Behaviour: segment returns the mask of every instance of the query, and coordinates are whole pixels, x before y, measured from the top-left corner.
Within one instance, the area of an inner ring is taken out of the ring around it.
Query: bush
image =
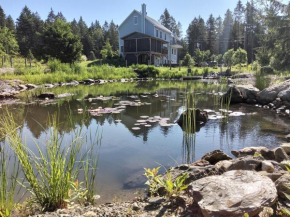
[[[159,76],[160,72],[160,70],[154,66],[140,65],[136,64],[138,65],[132,65],[131,67],[136,70],[140,77],[146,78],[147,77],[155,78]]]
[[[187,66],[189,68],[194,66],[195,64],[194,60],[189,53],[187,53],[184,58],[182,62],[183,67],[184,66]]]

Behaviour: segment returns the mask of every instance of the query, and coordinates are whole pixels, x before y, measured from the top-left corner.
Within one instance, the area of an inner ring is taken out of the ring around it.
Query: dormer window
[[[138,25],[138,17],[136,16],[134,16],[133,22],[134,20],[134,25]]]
[[[160,36],[159,35],[159,31],[157,29],[156,31],[156,37]]]
[[[162,32],[160,30],[160,37],[162,40]]]

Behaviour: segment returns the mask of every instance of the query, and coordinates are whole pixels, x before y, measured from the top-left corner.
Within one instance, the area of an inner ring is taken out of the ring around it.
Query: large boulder
[[[218,176],[212,176],[203,178],[191,183],[190,187],[193,199],[198,202],[198,204],[204,217],[242,217],[246,212],[250,216],[254,216],[261,212],[264,207],[269,207],[273,205],[277,198],[277,191],[275,186],[271,179],[265,176],[260,175],[254,171],[230,171]]]
[[[252,85],[235,85],[229,87],[226,93],[226,94],[220,99],[225,101],[230,98],[231,98],[231,103],[240,103],[245,102],[249,103],[257,101],[256,100],[257,95],[259,91],[259,89],[258,89]]]
[[[288,89],[289,89],[290,83],[290,79],[279,84],[273,85],[263,90],[257,94],[257,100],[259,103],[264,105],[272,102],[277,98],[279,93]],[[285,92],[284,92],[285,94],[287,93]]]
[[[177,121],[178,124],[182,127],[184,127],[184,121],[185,121],[189,118],[191,121],[192,127],[194,124],[194,118],[193,118],[195,115],[195,122],[196,126],[202,125],[206,123],[208,119],[208,115],[207,112],[203,111],[202,111],[199,109],[188,109],[182,113]]]
[[[281,147],[277,147],[279,148],[276,148],[273,150],[275,154],[275,160],[278,162],[286,161],[290,160],[287,154],[283,148]]]
[[[275,160],[275,156],[274,151],[271,150],[265,147],[246,147],[246,148],[239,150],[234,150],[230,152],[236,157],[254,156],[256,152],[260,154],[267,160]]]
[[[231,160],[232,158],[220,150],[214,150],[214,151],[207,153],[202,157],[202,160],[205,160],[209,162],[210,164],[215,165],[217,162],[225,160]]]
[[[282,91],[278,94],[278,98],[279,98],[284,101],[289,101],[290,103],[290,87],[288,87],[288,88]]]

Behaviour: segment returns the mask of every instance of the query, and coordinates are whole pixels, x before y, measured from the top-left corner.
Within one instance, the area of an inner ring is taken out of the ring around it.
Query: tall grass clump
[[[50,128],[47,140],[45,144],[41,145],[35,141],[34,144],[37,151],[35,153],[27,147],[26,143],[23,143],[21,136],[18,131],[18,127],[13,119],[13,116],[7,112],[7,115],[1,117],[0,123],[2,125],[6,135],[6,139],[19,160],[25,179],[23,186],[31,193],[33,201],[40,204],[44,212],[45,211],[53,211],[59,208],[66,208],[70,202],[85,194],[84,192],[79,192],[75,193],[75,183],[78,183],[77,179],[87,152],[81,155],[80,154],[81,149],[83,146],[83,136],[81,128],[76,130],[72,127],[72,132],[73,136],[71,140],[68,144],[64,144],[64,136],[60,134],[60,123],[57,115],[51,115],[48,120]]]
[[[195,156],[195,152],[196,132],[196,111],[195,100],[195,96],[194,92],[186,94],[186,99],[184,103],[184,104],[186,115],[183,115],[183,125],[182,127],[184,132],[183,133],[183,153],[184,159],[186,163],[190,163],[194,161]]]
[[[3,217],[9,217],[11,214],[14,208],[14,197],[16,190],[17,184],[17,180],[19,173],[19,164],[16,158],[12,156],[8,147],[6,147],[4,143],[0,145],[0,216]]]
[[[228,122],[230,106],[231,102],[233,88],[231,87],[229,91],[223,96],[221,97],[220,102],[220,110],[222,115],[225,116],[225,119],[222,120],[226,120],[224,121]]]

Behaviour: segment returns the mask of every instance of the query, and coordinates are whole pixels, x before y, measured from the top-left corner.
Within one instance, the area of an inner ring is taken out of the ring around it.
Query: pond
[[[190,163],[199,159],[207,152],[220,149],[231,156],[231,150],[252,146],[265,146],[269,148],[277,147],[281,142],[285,142],[285,135],[289,134],[289,121],[268,110],[244,104],[231,105],[232,112],[238,111],[245,114],[240,116],[230,116],[228,120],[218,119],[209,120],[196,134],[192,140],[187,140],[181,128],[174,123],[182,112],[186,93],[194,91],[196,95],[196,107],[203,109],[210,109],[218,112],[220,108],[218,104],[219,94],[226,91],[227,85],[212,81],[159,81],[116,83],[106,83],[101,85],[83,86],[85,85],[59,87],[47,90],[40,89],[20,94],[21,103],[8,106],[9,111],[13,114],[15,121],[21,125],[20,129],[23,134],[23,139],[27,139],[27,146],[34,150],[33,140],[41,144],[45,142],[46,134],[51,127],[47,123],[48,115],[58,112],[61,125],[61,134],[68,137],[71,133],[68,126],[69,119],[68,110],[72,111],[72,118],[75,128],[83,127],[86,132],[94,133],[98,132],[102,137],[101,144],[95,154],[99,158],[98,167],[98,192],[101,196],[99,203],[108,202],[114,200],[126,200],[133,197],[137,189],[145,189],[144,168],[152,168],[160,165],[165,168],[183,163]],[[43,91],[49,91],[57,94],[70,93],[75,95],[54,101],[38,101],[33,97]],[[82,122],[83,115],[77,110],[96,109],[100,107],[105,108],[113,108],[118,107],[117,111],[112,114],[104,114],[100,116],[95,113],[89,113],[87,120]],[[1,116],[5,110],[3,106],[0,112]],[[146,126],[139,120],[146,120]],[[135,126],[141,128],[135,130]]]

